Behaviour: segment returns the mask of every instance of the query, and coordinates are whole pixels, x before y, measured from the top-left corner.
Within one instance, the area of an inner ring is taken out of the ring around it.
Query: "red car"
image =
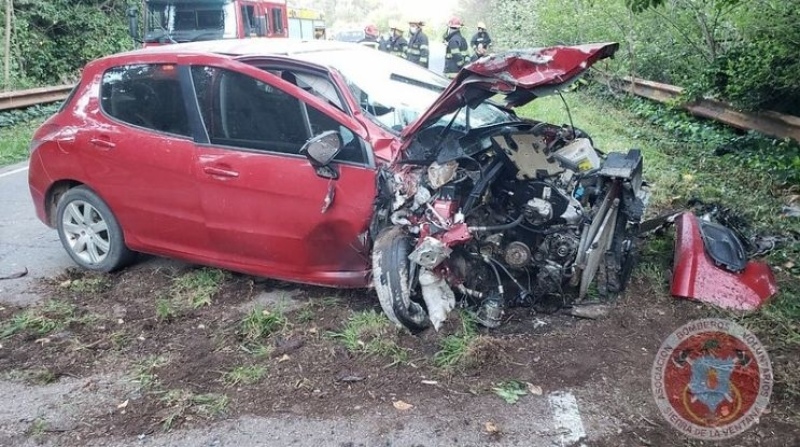
[[[392,55],[345,43],[280,39],[254,39],[190,43],[145,49],[106,57],[88,64],[79,83],[60,110],[37,130],[31,144],[30,189],[39,219],[57,229],[64,248],[81,268],[108,272],[129,263],[138,251],[284,280],[337,287],[375,287],[384,310],[393,321],[414,331],[440,324],[459,299],[472,306],[483,325],[497,326],[506,306],[563,304],[584,296],[599,270],[601,293],[621,290],[629,270],[629,224],[641,219],[641,157],[637,151],[604,155],[596,151],[589,136],[571,125],[556,125],[520,118],[510,109],[567,85],[596,61],[612,56],[618,44],[596,44],[512,52],[485,57],[467,66],[452,82]],[[505,96],[504,106],[493,102]]]

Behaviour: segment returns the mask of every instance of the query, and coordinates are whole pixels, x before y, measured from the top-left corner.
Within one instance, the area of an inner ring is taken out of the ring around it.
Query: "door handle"
[[[207,174],[213,176],[224,177],[237,178],[239,175],[239,173],[235,171],[211,166],[204,166],[203,171]]]
[[[98,147],[108,149],[112,149],[116,147],[116,144],[111,141],[109,137],[105,136],[95,137],[90,139],[90,143]]]

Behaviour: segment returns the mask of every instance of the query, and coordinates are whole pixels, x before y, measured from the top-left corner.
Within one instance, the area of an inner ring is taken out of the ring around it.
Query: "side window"
[[[271,8],[272,18],[272,29],[275,34],[281,35],[284,33],[283,20],[283,11],[279,8]]]
[[[257,80],[240,73],[217,68],[194,66],[192,72],[202,115],[211,143],[223,145],[288,153],[297,153],[308,138],[307,122],[300,101],[296,98]]]
[[[257,26],[255,22],[255,9],[253,5],[243,5],[241,8],[241,12],[244,31],[246,37],[253,36],[257,34]]]
[[[116,67],[104,72],[101,85],[101,106],[103,111],[112,117],[125,123],[148,129],[190,137],[190,127],[175,64],[141,64]]]
[[[337,160],[363,163],[365,159],[363,147],[359,137],[321,111],[306,104],[290,94],[241,73],[213,67],[194,66],[191,70],[202,117],[212,144],[292,154],[299,154],[300,149],[310,137],[328,130],[336,130],[342,135],[344,146]]]

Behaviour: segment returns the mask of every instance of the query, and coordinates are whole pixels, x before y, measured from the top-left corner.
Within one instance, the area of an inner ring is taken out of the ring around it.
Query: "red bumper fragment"
[[[676,232],[674,266],[670,293],[674,296],[693,299],[727,309],[743,311],[753,311],[762,306],[778,289],[775,279],[768,265],[764,263],[752,261],[748,262],[744,270],[738,273],[733,273],[715,265],[706,252],[697,217],[692,213],[686,212],[675,219]]]

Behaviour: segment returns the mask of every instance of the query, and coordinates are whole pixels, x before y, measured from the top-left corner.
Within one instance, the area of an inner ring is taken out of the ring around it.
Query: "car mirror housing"
[[[338,131],[330,130],[321,133],[313,137],[306,142],[301,149],[300,153],[306,156],[313,166],[317,168],[329,165],[330,163],[340,151],[342,147],[342,138]]]

